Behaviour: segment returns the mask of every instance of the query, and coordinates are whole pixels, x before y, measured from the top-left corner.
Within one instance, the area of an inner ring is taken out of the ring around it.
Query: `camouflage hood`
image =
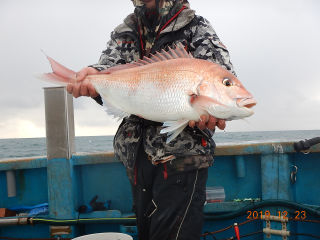
[[[146,12],[146,5],[139,0],[132,0],[135,7],[135,11],[134,14],[136,18],[138,27],[142,38],[144,43],[144,55],[148,56],[159,34],[162,29],[176,14],[180,12],[182,8],[186,9],[190,8],[188,0],[155,0],[156,4],[156,10],[155,14],[154,19],[151,26],[150,22],[146,18],[145,14]],[[131,21],[130,22],[125,20],[125,24],[126,22],[129,26]]]

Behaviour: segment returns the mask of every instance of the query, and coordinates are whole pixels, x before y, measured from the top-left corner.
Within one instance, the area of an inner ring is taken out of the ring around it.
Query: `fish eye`
[[[226,87],[232,86],[232,82],[231,79],[227,78],[224,78],[222,83],[226,86],[228,86]]]

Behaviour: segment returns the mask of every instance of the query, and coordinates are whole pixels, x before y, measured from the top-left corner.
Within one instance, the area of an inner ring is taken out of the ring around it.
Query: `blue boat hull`
[[[73,238],[81,235],[102,232],[122,232],[131,235],[136,239],[137,233],[132,218],[130,223],[120,222],[132,214],[132,201],[130,185],[126,175],[124,166],[117,161],[112,153],[92,153],[90,154],[76,154],[70,159],[53,159],[48,162],[46,157],[38,158],[0,160],[0,208],[7,208],[18,205],[37,205],[43,203],[49,203],[49,214],[35,217],[34,219],[47,219],[56,220],[56,223],[37,222],[34,226],[24,225],[4,224],[5,220],[13,218],[0,218],[0,237],[29,238],[45,238],[52,237],[55,232],[48,226],[53,225],[69,225],[57,220],[70,220],[69,228],[70,233],[60,237]],[[260,231],[267,228],[280,231],[285,228],[291,233],[305,233],[320,236],[320,223],[299,220],[312,220],[319,221],[316,217],[304,212],[303,208],[296,210],[285,205],[281,206],[270,206],[254,209],[256,202],[244,201],[233,202],[234,199],[259,198],[263,201],[270,200],[282,200],[301,204],[307,208],[316,209],[320,204],[320,183],[319,179],[320,159],[320,146],[314,145],[308,154],[293,152],[293,142],[287,141],[269,141],[267,142],[247,142],[236,144],[222,144],[217,146],[214,166],[209,169],[209,175],[207,186],[224,186],[226,198],[224,203],[207,203],[203,209],[206,216],[203,232],[215,232],[228,227],[235,223],[239,223],[240,235],[244,235]],[[105,202],[112,199],[111,210],[107,211],[96,211],[79,215],[77,211],[78,207],[89,202],[95,194],[99,197],[97,201]],[[17,196],[8,198],[6,172],[12,169],[15,173]],[[279,221],[270,221],[268,228],[267,221],[261,219],[261,215],[270,216],[277,216],[285,214],[290,218],[285,225]],[[254,235],[246,237],[246,239],[283,239],[280,235],[259,233]],[[241,208],[250,207],[254,208],[239,216],[224,220],[218,218],[235,213]],[[218,239],[229,238],[234,235],[234,228],[213,234]],[[91,220],[85,224],[77,224],[70,221],[78,218],[82,219],[86,218]],[[291,235],[284,239],[311,239],[310,237],[299,235]],[[118,223],[109,223],[94,221],[100,219],[120,219]],[[248,223],[240,225],[251,219]]]

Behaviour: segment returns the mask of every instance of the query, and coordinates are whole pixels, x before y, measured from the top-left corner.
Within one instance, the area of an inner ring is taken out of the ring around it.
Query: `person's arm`
[[[195,58],[206,60],[216,63],[220,65],[229,71],[236,76],[236,74],[234,71],[233,66],[230,60],[229,52],[220,40],[211,25],[205,18],[199,17],[199,24],[194,29],[194,35],[191,44],[189,45],[189,49],[192,54]],[[202,130],[206,128],[213,130],[216,126],[223,131],[226,125],[225,120],[221,119],[217,119],[211,115],[207,121],[206,115],[202,115],[200,122],[190,121],[188,126],[193,127],[196,125]]]
[[[113,31],[111,34],[111,40],[109,40],[107,44],[107,48],[103,51],[97,64],[90,65],[87,67],[91,67],[96,69],[97,70],[101,71],[119,64],[126,64],[126,62],[124,59],[120,50],[120,46],[118,45],[114,39],[113,35]]]
[[[119,47],[115,41],[111,39],[107,44],[107,48],[103,51],[101,55],[98,63],[91,65],[80,70],[77,74],[77,79],[76,84],[68,84],[67,91],[71,94],[76,98],[82,96],[86,96],[91,97],[98,103],[102,106],[102,101],[100,96],[95,90],[93,86],[90,82],[84,81],[85,77],[88,75],[92,75],[98,73],[98,72],[116,65],[126,63],[122,57],[120,50],[119,52]]]
[[[220,40],[216,33],[209,22],[205,19],[203,17],[199,17],[199,25],[194,28],[194,35],[192,39],[192,43],[190,44],[189,49],[193,56],[196,58],[210,61],[218,64],[229,71],[236,76],[232,63],[231,64],[229,53],[227,49],[224,45]]]

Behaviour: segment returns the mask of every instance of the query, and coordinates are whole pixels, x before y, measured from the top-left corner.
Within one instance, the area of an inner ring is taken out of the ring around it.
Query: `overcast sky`
[[[225,0],[221,1],[211,0],[189,0],[192,9],[209,20],[223,43],[227,46],[238,77],[245,87],[254,95],[258,103],[254,108],[255,114],[246,120],[250,123],[240,120],[227,123],[226,132],[243,131],[303,130],[320,129],[320,0]],[[54,86],[34,78],[30,73],[37,72],[51,72],[50,65],[41,49],[51,57],[70,69],[77,71],[86,66],[97,62],[101,52],[105,47],[111,32],[134,9],[130,0],[27,0],[0,0],[0,80],[1,84],[0,105],[0,138],[45,137],[45,131],[43,87]],[[74,100],[76,136],[114,135],[119,123],[107,116],[103,108],[89,98],[82,97]]]

